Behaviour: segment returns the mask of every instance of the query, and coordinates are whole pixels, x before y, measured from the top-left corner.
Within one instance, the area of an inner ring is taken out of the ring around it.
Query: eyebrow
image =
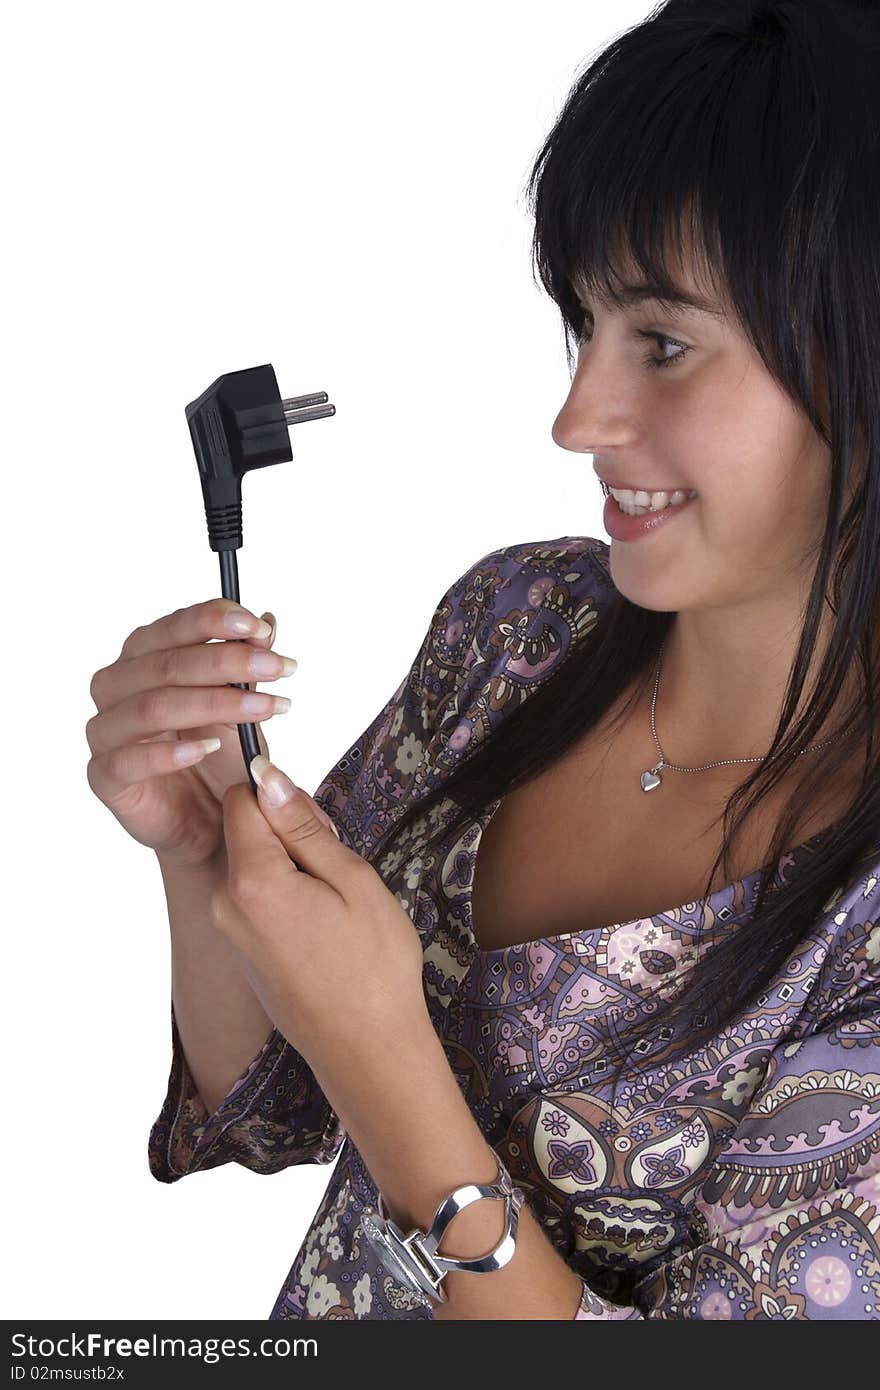
[[[660,286],[652,283],[625,284],[617,288],[613,298],[625,307],[634,307],[645,301],[655,302],[665,310],[673,312],[677,309],[692,310],[721,321],[727,317],[718,304],[701,296],[678,290],[670,294],[664,294]]]

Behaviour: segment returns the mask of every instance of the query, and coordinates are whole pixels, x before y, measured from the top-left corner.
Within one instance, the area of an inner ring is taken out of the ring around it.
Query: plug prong
[[[327,391],[323,391],[289,398],[282,399],[282,407],[286,410],[292,408],[294,409],[315,404],[322,404],[328,401]]]
[[[301,423],[335,415],[335,406],[330,404],[325,406],[315,406],[299,410],[285,409],[284,414],[285,421],[288,425]]]

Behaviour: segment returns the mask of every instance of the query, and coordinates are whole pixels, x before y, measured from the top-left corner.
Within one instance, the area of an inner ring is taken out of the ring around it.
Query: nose
[[[568,395],[551,428],[551,437],[558,446],[571,451],[595,454],[620,447],[630,447],[636,436],[635,422],[620,386],[620,375],[603,369],[591,345],[591,357],[589,369],[582,360],[575,373]]]

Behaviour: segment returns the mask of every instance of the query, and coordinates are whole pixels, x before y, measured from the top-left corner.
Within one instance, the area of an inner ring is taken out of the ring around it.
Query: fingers
[[[276,629],[276,618],[270,611],[258,618],[232,600],[217,598],[179,610],[131,632],[117,661],[95,672],[89,689],[99,714],[87,722],[86,735],[92,753],[98,754],[173,730],[187,730],[220,722],[233,731],[239,723],[255,723],[281,711],[268,696],[259,711],[243,708],[236,686],[256,694],[256,684],[294,674],[297,660],[270,652]],[[229,619],[250,618],[251,635],[235,631]],[[217,700],[206,687],[224,687],[230,694]],[[111,711],[119,711],[115,720],[104,717]],[[268,756],[265,738],[260,749]]]
[[[153,777],[166,775],[202,760],[220,747],[220,740],[215,738],[190,742],[171,740],[135,744],[113,749],[93,757],[87,765],[87,776],[90,787],[106,805],[120,795],[130,786]]]
[[[248,610],[228,598],[216,597],[201,603],[179,609],[148,624],[135,629],[124,642],[120,656],[125,660],[151,652],[215,639],[244,638],[259,640],[268,638],[269,633],[258,625],[260,620]],[[250,625],[243,629],[235,626],[233,619],[247,619]]]
[[[100,712],[105,712],[124,700],[145,691],[169,687],[218,686],[273,681],[295,674],[297,660],[255,646],[248,641],[231,640],[151,651],[119,662],[95,675],[92,684],[92,696]]]
[[[274,643],[277,625],[276,617],[270,610],[260,614],[261,621],[269,624],[271,629],[267,637],[261,639],[259,644],[269,650]],[[257,737],[258,744],[263,755],[268,757],[268,747],[260,725],[256,725]],[[234,732],[237,727],[233,722],[225,726]],[[253,690],[256,682],[250,682],[248,688]]]
[[[129,661],[150,653],[166,652],[176,648],[210,642],[214,638],[243,640],[249,633],[233,631],[232,620],[238,617],[250,621],[253,645],[265,646],[271,635],[266,626],[260,627],[260,620],[230,600],[219,598],[178,610],[148,625],[135,629],[124,642],[119,659],[94,672],[90,686],[90,695],[99,711],[115,701],[117,684]]]
[[[217,687],[153,688],[133,694],[87,721],[86,735],[92,754],[99,754],[124,745],[133,744],[167,731],[186,730],[233,722],[252,723],[286,712],[290,703],[286,698],[262,692],[241,691],[232,686],[222,685]]]

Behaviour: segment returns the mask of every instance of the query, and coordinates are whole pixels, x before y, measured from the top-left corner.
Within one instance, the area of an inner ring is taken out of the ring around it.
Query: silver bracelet
[[[449,1271],[492,1272],[505,1266],[512,1257],[516,1247],[519,1212],[524,1199],[524,1191],[514,1185],[505,1165],[493,1148],[499,1169],[498,1179],[492,1184],[465,1184],[447,1195],[436,1210],[430,1229],[426,1232],[416,1229],[405,1235],[387,1213],[381,1193],[378,1194],[378,1209],[366,1205],[362,1218],[364,1233],[390,1273],[418,1296],[424,1305],[449,1301],[440,1283]],[[482,1197],[505,1200],[507,1207],[506,1229],[498,1245],[484,1255],[469,1260],[438,1255],[437,1250],[446,1229],[457,1213]]]

